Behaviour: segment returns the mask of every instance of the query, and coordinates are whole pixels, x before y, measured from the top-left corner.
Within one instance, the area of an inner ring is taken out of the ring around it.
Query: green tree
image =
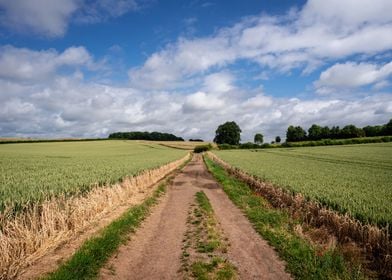
[[[341,131],[339,126],[333,126],[330,131],[330,138],[333,139],[337,139],[341,138]]]
[[[331,130],[328,126],[324,126],[322,129],[321,134],[321,139],[325,139],[332,138],[331,135]]]
[[[256,135],[255,133],[254,139],[254,143],[258,144],[262,144],[263,142],[263,134],[259,133],[257,133]]]
[[[382,130],[382,134],[387,135],[392,135],[392,118],[388,123],[384,125]]]
[[[383,130],[383,126],[378,125],[376,126],[367,126],[363,127],[363,131],[365,132],[366,137],[372,137],[382,135]]]
[[[286,134],[286,141],[289,142],[295,142],[302,141],[306,140],[306,132],[302,127],[298,126],[295,127],[291,125],[291,126],[288,127]]]
[[[308,129],[308,139],[311,140],[318,140],[322,139],[322,127],[318,125],[314,124]]]
[[[242,132],[239,126],[233,121],[229,122],[227,122],[223,124],[219,125],[219,126],[216,131],[216,135],[214,139],[214,142],[218,144],[223,144],[238,145],[240,140],[240,133]]]
[[[365,132],[360,128],[358,128],[354,125],[347,125],[341,130],[341,134],[343,138],[354,138],[361,137],[365,136]]]
[[[281,137],[280,136],[276,136],[275,138],[275,142],[278,143],[282,142],[281,141]]]

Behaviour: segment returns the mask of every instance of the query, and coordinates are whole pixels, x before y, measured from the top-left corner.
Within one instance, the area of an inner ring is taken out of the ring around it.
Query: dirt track
[[[196,154],[191,162],[175,177],[172,183],[168,188],[168,193],[154,209],[152,214],[148,217],[139,230],[133,235],[128,243],[120,248],[116,256],[111,259],[106,268],[101,271],[101,279],[181,279],[182,275],[180,271],[181,265],[182,242],[186,228],[187,213],[194,200],[194,196],[197,191],[203,190],[209,199],[212,205],[223,232],[228,239],[230,245],[227,252],[229,260],[237,267],[239,279],[290,279],[290,275],[284,271],[284,263],[279,260],[275,252],[255,231],[239,209],[235,207],[217,183],[208,172],[200,156]]]

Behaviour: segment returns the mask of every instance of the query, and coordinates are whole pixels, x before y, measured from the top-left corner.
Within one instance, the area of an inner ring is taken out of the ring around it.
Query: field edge
[[[294,214],[287,208],[271,204],[271,197],[265,197],[260,191],[255,191],[254,186],[249,180],[245,180],[234,173],[234,169],[228,169],[228,166],[224,166],[209,154],[204,156],[204,160],[209,171],[222,186],[224,190],[229,197],[245,214],[252,223],[257,232],[264,238],[277,250],[279,254],[288,264],[288,271],[298,279],[308,279],[317,276],[318,279],[330,279],[325,276],[329,273],[332,278],[338,276],[339,279],[365,279],[363,265],[368,263],[368,260],[363,260],[355,248],[355,256],[348,255],[353,252],[344,252],[343,247],[332,237],[328,244],[318,244],[320,240],[313,241],[305,231],[323,231],[329,233],[328,229],[320,225],[310,225],[299,216]],[[367,277],[374,277],[374,271],[366,270]],[[378,271],[384,274],[389,272],[383,271],[378,266]],[[311,275],[306,273],[317,273]]]

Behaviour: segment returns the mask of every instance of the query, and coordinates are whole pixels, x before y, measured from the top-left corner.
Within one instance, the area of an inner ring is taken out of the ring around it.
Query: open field
[[[187,160],[189,153],[183,150],[173,149],[155,144],[148,145],[131,141],[111,141],[11,144],[1,145],[0,152],[0,199],[2,207],[0,214],[0,272],[0,279],[15,279],[25,268],[32,267],[28,272],[37,275],[46,268],[56,266],[56,262],[73,253],[67,246],[76,246],[123,213],[128,208],[142,203],[154,190],[157,183]],[[45,257],[55,262],[45,261],[36,269],[31,265]],[[62,245],[67,244],[64,248],[58,248]]]
[[[216,146],[216,144],[215,143],[207,142],[203,142],[185,141],[157,141],[156,143],[160,144],[160,145],[169,147],[174,148],[188,150],[192,150],[197,146],[202,145],[206,145],[210,144],[214,146]]]
[[[75,142],[6,144],[0,146],[0,201],[1,207],[8,205],[14,206],[43,200],[48,197],[62,194],[71,195],[87,192],[95,185],[110,184],[119,181],[126,176],[134,175],[144,170],[157,167],[185,156],[186,151],[174,149],[151,143],[147,145],[133,141],[119,141],[111,140],[107,141]]]
[[[217,155],[228,163],[260,178],[296,193],[301,193],[310,199],[316,200],[341,212],[347,212],[359,220],[380,225],[392,224],[392,216],[391,200],[392,194],[392,143],[380,143],[348,146],[318,147],[259,150],[238,150],[214,151]]]

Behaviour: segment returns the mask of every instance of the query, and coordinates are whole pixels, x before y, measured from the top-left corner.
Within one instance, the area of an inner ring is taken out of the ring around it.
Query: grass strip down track
[[[4,212],[0,214],[0,222],[1,226],[0,233],[0,279],[16,279],[20,270],[32,264],[37,260],[60,245],[70,240],[90,226],[109,214],[121,205],[136,205],[152,192],[152,187],[158,182],[189,159],[189,153],[185,157],[157,168],[145,171],[137,176],[126,178],[121,182],[108,187],[104,186],[96,188],[82,196],[70,197],[56,197],[33,206],[25,211],[17,213],[10,213]]]
[[[302,221],[312,226],[317,227],[323,226],[333,232],[339,242],[344,243],[350,240],[355,242],[363,247],[371,263],[371,269],[378,271],[384,276],[392,278],[392,240],[387,228],[382,229],[372,225],[364,224],[347,215],[343,215],[329,209],[317,202],[307,200],[300,194],[289,193],[281,188],[262,181],[258,178],[230,165],[211,152],[206,153],[209,158],[222,167],[231,175],[250,186],[253,191],[267,199],[273,207],[287,209],[291,216],[300,217]]]

